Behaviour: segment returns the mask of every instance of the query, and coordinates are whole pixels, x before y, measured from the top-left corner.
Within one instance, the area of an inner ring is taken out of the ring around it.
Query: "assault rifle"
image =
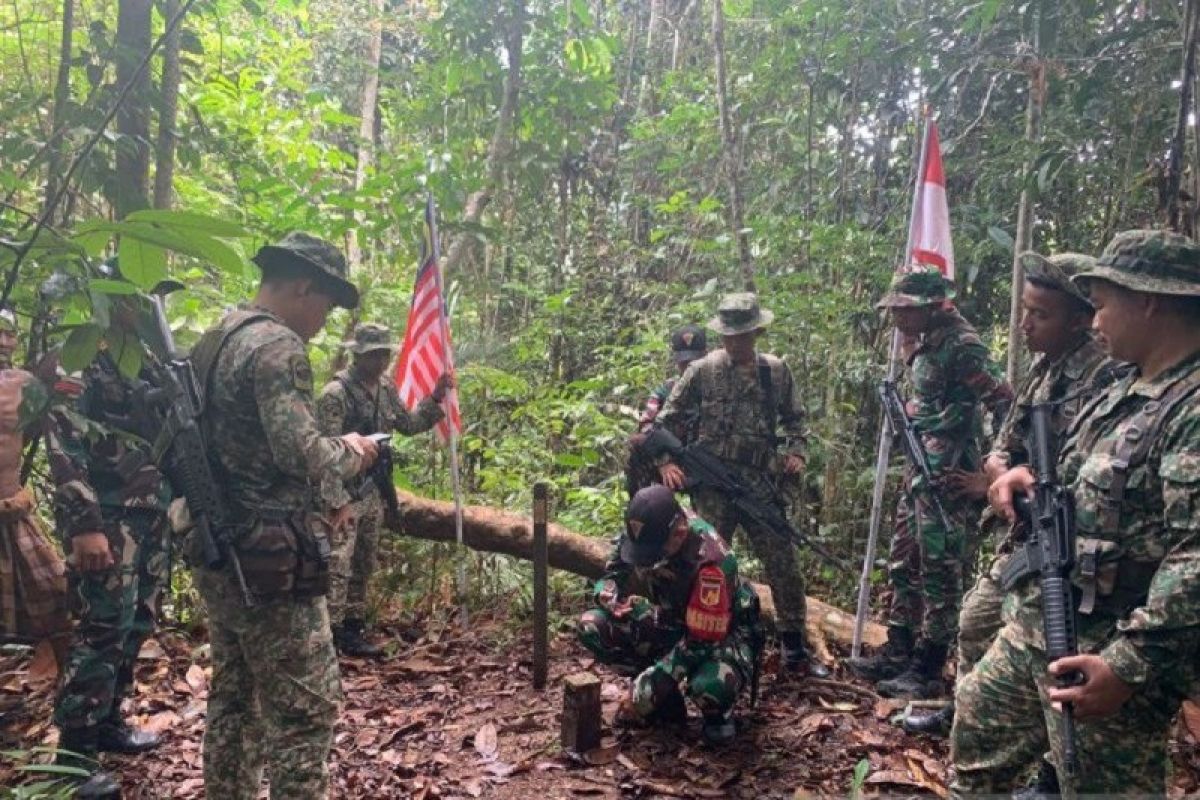
[[[650,432],[642,446],[650,459],[666,453],[684,470],[689,482],[689,488],[704,486],[717,490],[728,497],[739,511],[761,525],[797,546],[807,546],[828,562],[843,570],[849,569],[848,565],[819,544],[810,539],[795,528],[785,514],[779,496],[761,498],[744,486],[733,471],[728,468],[723,461],[697,442],[685,447],[673,433],[660,427]]]
[[[365,474],[357,493],[360,498],[368,486],[373,483],[379,492],[384,503],[386,513],[385,520],[390,523],[399,518],[399,502],[393,478],[394,455],[391,444],[391,435],[386,433],[373,433],[366,436],[377,444],[378,455],[373,465]]]
[[[898,438],[906,459],[923,480],[927,496],[945,530],[953,530],[953,526],[937,492],[931,467],[927,455],[915,429],[905,410],[904,403],[899,394],[897,384],[890,380],[884,380],[879,384],[878,391],[885,414],[885,420],[893,436]]]
[[[1017,511],[1029,524],[1031,533],[1028,542],[1013,554],[1003,571],[1002,582],[1007,592],[1028,574],[1037,574],[1040,586],[1046,655],[1049,662],[1078,654],[1075,602],[1070,576],[1075,560],[1076,527],[1073,498],[1069,491],[1057,481],[1051,418],[1054,403],[1043,403],[1030,406],[1030,434],[1029,438],[1030,466],[1036,478],[1033,499],[1021,497],[1014,502]],[[1072,705],[1062,704],[1063,765],[1068,778],[1075,777],[1078,766]],[[1077,671],[1057,677],[1059,687],[1078,685],[1083,678]]]
[[[184,496],[205,567],[213,570],[230,563],[245,604],[254,607],[255,600],[246,582],[238,556],[227,537],[230,529],[221,493],[213,476],[199,422],[202,405],[202,392],[191,360],[179,357],[160,297],[151,296],[156,326],[166,358],[163,362],[146,362],[153,372],[156,398],[147,398],[162,409],[162,426],[154,444],[153,456],[177,493]]]

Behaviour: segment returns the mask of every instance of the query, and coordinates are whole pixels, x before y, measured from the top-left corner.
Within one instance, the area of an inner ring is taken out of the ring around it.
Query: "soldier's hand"
[[[984,464],[984,471],[990,481],[994,481],[1002,475],[1009,467],[1008,462],[1002,457],[995,455],[989,455]]]
[[[1029,468],[1025,465],[1009,470],[994,481],[988,490],[988,500],[993,509],[1010,523],[1017,522],[1017,515],[1013,504],[1014,498],[1022,494],[1030,496],[1036,480]]]
[[[677,491],[683,488],[685,484],[686,477],[682,469],[677,465],[673,463],[667,463],[659,466],[659,473],[662,483],[668,488]]]
[[[953,470],[948,472],[941,478],[940,482],[950,497],[957,500],[982,500],[986,498],[990,482],[988,476],[982,472],[973,472],[962,470]]]
[[[799,475],[804,471],[805,465],[805,460],[803,456],[796,454],[790,454],[785,457],[783,465],[783,473],[790,475]]]
[[[377,459],[379,451],[378,446],[372,439],[357,433],[348,433],[341,437],[353,451],[359,455],[361,460],[360,471],[367,471]]]
[[[75,568],[81,572],[91,572],[105,570],[111,568],[115,563],[108,539],[104,532],[94,531],[77,535],[71,538],[71,555]]]
[[[446,372],[439,377],[431,394],[432,399],[436,402],[440,403],[450,389],[455,387],[456,383],[452,373]]]
[[[1049,665],[1048,671],[1053,676],[1065,675],[1075,671],[1082,674],[1085,680],[1080,685],[1065,687],[1049,686],[1047,695],[1056,709],[1061,710],[1063,702],[1072,704],[1076,718],[1081,719],[1106,717],[1116,713],[1133,694],[1133,688],[1117,676],[1100,655],[1086,654],[1058,659]]]

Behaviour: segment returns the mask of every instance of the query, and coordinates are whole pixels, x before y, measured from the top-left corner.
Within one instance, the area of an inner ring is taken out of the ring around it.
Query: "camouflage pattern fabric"
[[[972,326],[954,310],[938,312],[932,329],[922,334],[910,361],[912,395],[909,401],[910,414],[935,476],[952,469],[979,470],[980,463],[978,440],[983,436],[979,406],[984,405],[996,420],[1005,418],[1014,395]],[[893,616],[889,616],[889,625],[908,628],[934,645],[952,645],[956,635],[966,557],[974,548],[966,542],[965,521],[976,509],[973,505],[940,498],[954,526],[947,530],[932,507],[919,477],[908,471],[897,517],[899,523],[889,559],[889,579],[893,587]],[[913,618],[915,608],[922,608],[920,621]]]
[[[325,798],[328,792],[328,756],[340,693],[337,665],[324,598],[283,597],[245,609],[227,570],[215,573],[199,567],[193,574],[209,614],[213,667],[204,750],[206,793],[211,797],[256,798],[264,760],[273,798]],[[198,372],[208,376],[209,451],[234,511],[245,515],[248,541],[264,528],[263,516],[270,512],[304,519],[319,496],[318,488],[333,483],[348,503],[342,483],[361,469],[361,459],[344,441],[320,435],[313,405],[312,372],[302,339],[266,311],[257,311],[265,317],[235,329],[217,356],[212,345],[247,312],[233,312],[200,339],[195,352]],[[281,569],[297,556],[292,552],[280,552]]]
[[[733,468],[746,488],[764,498],[778,498],[774,484],[781,476],[786,455],[804,456],[806,445],[803,407],[790,369],[782,360],[770,355],[759,355],[760,363],[765,363],[771,375],[770,397],[765,396],[757,362],[745,368],[735,366],[725,350],[716,350],[690,365],[674,387],[656,422],[672,431],[686,445],[696,441]],[[763,565],[775,600],[779,633],[802,633],[805,629],[806,601],[803,576],[796,565],[794,546],[781,536],[751,522],[736,511],[730,499],[710,489],[701,488],[692,493],[693,506],[700,515],[711,521],[726,541],[731,542],[738,527],[744,531],[754,555]]]
[[[115,565],[99,572],[79,572],[68,559],[69,602],[78,619],[54,712],[55,724],[64,729],[89,728],[119,711],[120,701],[133,690],[133,667],[142,642],[154,631],[159,597],[167,576],[166,511],[172,491],[152,460],[149,442],[157,435],[156,421],[146,414],[142,379],[124,379],[108,351],[103,349],[78,380],[62,380],[63,396],[50,408],[47,432],[47,455],[54,484],[54,511],[64,550],[70,553],[72,536],[100,531],[107,536]]]
[[[1079,793],[1163,793],[1165,787],[1166,745],[1169,724],[1194,679],[1200,636],[1200,464],[1196,454],[1200,448],[1200,355],[1194,355],[1150,380],[1132,374],[1117,382],[1087,408],[1070,431],[1059,460],[1060,477],[1075,495],[1079,560],[1095,562],[1094,577],[1077,569],[1072,578],[1084,598],[1094,594],[1094,607],[1078,616],[1079,651],[1099,654],[1119,678],[1133,689],[1134,695],[1111,718],[1078,722],[1080,777],[1073,789]],[[1017,771],[1049,744],[1062,777],[1056,716],[1038,690],[1046,669],[1038,583],[1029,575],[1004,602],[1002,632],[975,669],[959,684],[952,750],[957,775],[953,787],[960,795],[1009,790]],[[1154,409],[1176,383],[1190,392],[1161,423],[1146,458],[1128,465],[1122,502],[1112,506],[1109,496],[1121,471],[1114,454],[1146,432],[1134,420],[1148,407]],[[1132,427],[1140,428],[1127,440]]]
[[[1086,336],[1073,348],[1053,361],[1039,353],[1017,392],[1016,401],[997,434],[990,454],[1012,467],[1027,462],[1028,408],[1031,404],[1055,403],[1051,423],[1056,442],[1060,441],[1089,400],[1115,380],[1122,368],[1110,359],[1092,336]],[[1023,527],[1010,529],[987,508],[980,522],[981,532],[997,529],[1004,540],[997,543],[997,554],[964,599],[959,621],[958,656],[958,675],[966,675],[982,656],[1001,626],[1001,609],[1004,594],[999,578],[1016,542],[1022,539]]]
[[[736,557],[708,523],[694,516],[690,522],[690,537],[675,556],[648,569],[636,569],[619,558],[619,537],[602,578],[595,583],[594,598],[600,604],[606,591],[620,602],[634,594],[642,597],[625,617],[616,617],[602,604],[582,614],[577,626],[579,639],[599,660],[642,670],[634,680],[632,696],[634,710],[645,719],[652,719],[658,711],[668,707],[686,683],[687,693],[706,717],[720,717],[729,714],[742,688],[749,682],[761,637],[758,600],[751,586],[739,578]],[[719,566],[733,592],[734,616],[730,632],[723,641],[714,643],[693,641],[686,635],[685,612],[700,569],[710,563]]]
[[[397,432],[412,435],[429,430],[445,416],[441,405],[431,398],[425,398],[412,413],[405,408],[394,385],[385,379],[372,389],[356,378],[350,370],[343,370],[324,387],[317,402],[318,426],[323,436],[338,436],[352,431],[364,434]],[[378,489],[373,482],[360,479],[349,487],[349,495],[356,498],[355,523],[335,535],[330,564],[330,590],[327,598],[331,620],[336,625],[347,619],[365,619],[368,584],[377,564],[379,532],[383,522],[384,508]]]
[[[205,791],[208,797],[232,800],[256,800],[265,764],[271,798],[318,800],[330,796],[327,762],[342,692],[327,610],[323,598],[278,601],[246,609],[231,577],[223,573],[196,570],[196,583],[212,620],[211,643],[214,672],[209,696],[203,746]]]
[[[1103,279],[1134,291],[1187,296],[1200,296],[1200,284],[1195,277],[1200,267],[1200,250],[1192,240],[1180,234],[1165,231],[1144,229],[1120,232],[1106,247],[1094,268],[1075,275],[1072,280],[1084,288],[1090,280]]]
[[[646,455],[639,447],[641,437],[635,434],[631,442],[625,470],[627,495],[631,498],[641,489],[659,481],[658,471],[653,459]],[[658,415],[677,379],[671,378],[651,392],[645,403],[638,424],[638,434],[645,434],[651,431]]]
[[[67,612],[66,566],[62,556],[46,537],[35,511],[35,501],[30,490],[23,489],[14,496],[0,501],[0,635],[33,640],[70,634],[70,625]]]

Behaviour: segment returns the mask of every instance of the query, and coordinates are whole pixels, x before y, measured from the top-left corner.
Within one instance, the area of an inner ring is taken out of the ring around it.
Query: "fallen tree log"
[[[501,554],[531,560],[532,530],[530,517],[486,506],[465,506],[463,517],[463,543],[477,551]],[[600,577],[609,549],[608,541],[582,535],[556,524],[550,524],[548,534],[549,566],[589,578]],[[401,529],[405,535],[435,541],[450,542],[455,540],[453,503],[428,499],[398,489],[401,509]],[[833,640],[848,648],[852,638],[854,617],[812,596],[808,598],[808,636],[819,655],[826,660],[831,659],[827,642]],[[862,640],[870,646],[881,646],[886,639],[886,629],[877,623],[868,623]],[[774,608],[769,587],[755,583],[767,618],[774,620]]]

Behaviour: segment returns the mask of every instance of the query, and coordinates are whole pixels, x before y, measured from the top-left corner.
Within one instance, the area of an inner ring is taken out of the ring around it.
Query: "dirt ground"
[[[505,619],[474,619],[471,632],[428,625],[420,636],[394,626],[380,631],[379,641],[390,640],[389,657],[380,661],[342,659],[346,703],[337,728],[332,762],[333,798],[651,798],[791,798],[850,794],[857,764],[866,761],[863,795],[946,796],[947,754],[943,741],[908,735],[891,722],[904,705],[880,699],[840,673],[830,681],[780,681],[769,657],[758,707],[741,709],[737,743],[720,751],[704,746],[695,714],[686,730],[630,730],[611,726],[616,707],[628,691],[628,680],[598,666],[566,635],[551,641],[550,678],[545,692],[532,690],[528,634],[515,635]],[[144,646],[138,668],[138,692],[130,710],[138,722],[163,732],[165,744],[154,752],[136,757],[104,756],[105,767],[121,775],[127,799],[202,798],[201,743],[210,667],[204,640],[165,630]],[[11,654],[0,658],[0,748],[12,750],[54,745],[57,734],[48,721],[54,681],[53,660],[47,652]],[[579,758],[561,753],[559,734],[563,675],[586,670],[601,677],[605,725],[602,746]],[[1199,718],[1191,729],[1181,721],[1175,747],[1177,773],[1173,797],[1195,792],[1200,785]],[[0,756],[0,785],[11,786],[21,779],[13,759]]]

